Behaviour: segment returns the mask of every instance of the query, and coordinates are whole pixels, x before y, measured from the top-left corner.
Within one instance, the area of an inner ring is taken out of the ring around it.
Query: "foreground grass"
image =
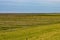
[[[24,28],[20,29],[21,28],[14,30],[16,31],[11,31],[9,32],[10,31],[6,32],[2,31],[4,32],[0,32],[0,40],[60,40],[60,24],[51,24],[53,25],[48,25],[35,27]]]
[[[60,40],[60,14],[58,15],[53,15],[55,14],[51,15],[52,14],[48,15],[21,15],[13,14],[15,15],[11,14],[0,14],[0,40]]]

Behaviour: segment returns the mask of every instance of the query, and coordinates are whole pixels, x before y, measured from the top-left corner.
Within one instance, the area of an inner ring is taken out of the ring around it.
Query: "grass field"
[[[60,14],[35,14],[37,15],[33,14],[0,14],[0,40],[60,40]]]

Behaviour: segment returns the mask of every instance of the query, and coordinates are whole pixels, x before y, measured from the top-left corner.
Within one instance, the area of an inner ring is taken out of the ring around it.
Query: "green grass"
[[[60,40],[60,14],[58,15],[59,14],[55,15],[56,14],[52,15],[53,14],[49,15],[51,14],[47,15],[48,14],[44,15],[46,14],[42,15],[41,14],[39,15],[29,15],[31,14],[27,15],[23,15],[13,14],[0,14],[0,40]]]
[[[50,25],[41,26],[33,27],[25,28],[19,29],[21,28],[14,30],[16,31],[12,31],[4,32],[5,31],[0,32],[0,40],[27,40],[25,39],[32,40],[60,40],[60,24],[54,24]]]

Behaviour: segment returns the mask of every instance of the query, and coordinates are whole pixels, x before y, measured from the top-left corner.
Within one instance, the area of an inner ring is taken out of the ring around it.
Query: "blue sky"
[[[0,12],[18,12],[22,13],[20,12],[27,13],[25,12],[33,13],[39,12],[38,13],[44,12],[42,13],[47,12],[60,12],[60,0],[0,0]]]

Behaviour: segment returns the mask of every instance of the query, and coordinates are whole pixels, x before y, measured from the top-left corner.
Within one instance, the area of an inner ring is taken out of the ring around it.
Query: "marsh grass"
[[[33,14],[29,15],[31,14],[27,15],[22,15],[18,14],[20,15],[16,14],[0,14],[0,40],[60,40],[60,33],[59,35],[60,31],[60,14],[58,15],[53,14],[55,15],[51,14],[48,15],[46,14],[42,15],[44,14],[40,15],[42,14],[38,15],[40,14],[36,15],[31,15]]]

